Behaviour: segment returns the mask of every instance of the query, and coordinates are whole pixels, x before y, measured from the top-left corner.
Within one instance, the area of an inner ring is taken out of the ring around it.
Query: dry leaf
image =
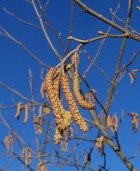
[[[136,72],[140,72],[139,71],[138,69],[134,69],[134,70],[129,71],[129,73],[128,73],[130,78],[130,82],[131,84],[135,81],[136,77]]]
[[[5,137],[4,141],[7,151],[10,151],[10,145],[12,144],[13,140],[12,135],[10,133],[9,135]]]
[[[107,122],[108,128],[113,132],[117,132],[118,128],[118,119],[116,115],[112,116],[108,115]]]
[[[102,156],[104,152],[104,147],[106,143],[106,142],[103,136],[100,137],[95,140],[95,149],[98,149],[100,155]]]
[[[85,164],[91,165],[90,164],[91,158],[90,153],[86,153],[85,160]]]
[[[31,161],[31,151],[30,147],[26,147],[24,148],[23,148],[22,152],[22,156],[25,160],[25,165],[28,166],[30,165]]]
[[[138,125],[139,115],[137,113],[131,112],[130,114],[132,118],[132,130],[135,134],[136,133],[138,129]]]
[[[35,117],[33,122],[36,126],[36,134],[41,134],[43,131],[42,124],[43,126],[43,120],[42,116],[38,115],[40,116]]]

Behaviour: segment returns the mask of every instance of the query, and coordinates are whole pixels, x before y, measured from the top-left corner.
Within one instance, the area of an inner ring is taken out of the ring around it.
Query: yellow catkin
[[[61,105],[60,104],[63,119],[65,121],[62,123],[59,123],[62,125],[63,123],[64,128],[63,130],[67,129],[70,125],[72,121],[72,117],[69,111],[66,111],[63,107],[62,103],[60,99],[60,93],[59,89],[60,83],[60,79],[58,78],[57,77],[54,81],[54,89],[58,100]],[[59,125],[56,126],[59,128]]]
[[[37,167],[38,171],[48,171],[44,165],[43,162],[39,162]]]
[[[44,82],[44,86],[46,90],[47,96],[52,106],[53,112],[55,117],[56,123],[56,125],[60,132],[62,131],[63,132],[69,125],[70,127],[71,119],[70,113],[66,113],[63,108],[62,104],[59,98],[59,82],[57,82],[56,78],[54,82],[54,76],[56,75],[57,71],[55,68],[51,68],[47,74]]]
[[[80,91],[79,77],[78,73],[75,73],[73,79],[73,89],[75,97],[79,105],[84,108],[90,110],[95,108],[95,104],[93,102],[89,102],[84,99]]]
[[[86,123],[82,117],[79,111],[77,106],[76,105],[74,98],[71,92],[70,93],[70,88],[67,76],[63,74],[61,76],[62,89],[65,95],[67,103],[68,103],[70,110],[70,114],[71,112],[72,116],[77,124],[78,124],[80,128],[83,132],[87,132],[88,131],[88,127],[87,127]]]
[[[19,119],[20,115],[21,110],[22,111],[24,107],[23,108],[23,103],[21,102],[20,101],[17,105],[17,110],[15,116],[15,118]]]
[[[29,108],[27,104],[25,106],[24,104],[25,112],[25,117],[23,121],[22,122],[22,123],[26,123],[28,121],[29,113]]]
[[[54,137],[54,141],[56,144],[60,143],[62,136],[62,135],[56,126]]]
[[[45,106],[43,106],[43,111],[45,115],[51,114],[50,113],[51,111],[49,107]]]

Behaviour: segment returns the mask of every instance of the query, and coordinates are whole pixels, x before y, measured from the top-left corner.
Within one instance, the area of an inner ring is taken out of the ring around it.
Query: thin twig
[[[129,33],[127,29],[120,26],[114,22],[113,22],[102,15],[93,10],[87,6],[79,0],[75,0],[75,1],[84,11],[85,12],[86,12],[91,15],[102,21],[116,29],[122,32],[123,33],[127,33],[129,34],[131,39],[133,39],[137,41],[140,41],[140,37],[130,32]]]
[[[48,34],[46,30],[42,19],[37,8],[34,0],[32,0],[32,4],[34,9],[39,21],[43,32],[46,39],[53,51],[57,58],[61,61],[62,60],[56,49],[52,43]]]
[[[32,52],[21,42],[16,39],[8,32],[7,33],[7,29],[6,31],[0,24],[0,28],[4,33],[4,34],[14,42],[21,47],[31,56],[40,64],[46,68],[51,68],[44,63],[36,56],[35,56],[33,52]]]

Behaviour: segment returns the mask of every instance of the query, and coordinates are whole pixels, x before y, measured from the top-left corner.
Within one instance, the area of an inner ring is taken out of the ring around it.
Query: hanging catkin
[[[57,78],[54,80],[54,84],[53,87],[54,85],[54,90],[56,94],[56,96],[60,104],[61,104],[60,107],[61,113],[62,111],[61,117],[63,117],[63,123],[60,123],[56,125],[56,129],[54,137],[54,141],[57,145],[58,142],[59,144],[62,137],[63,133],[70,125],[72,121],[72,117],[69,111],[67,111],[63,108],[62,103],[60,97],[60,80],[61,79]],[[61,130],[60,128],[63,126],[63,127]]]
[[[67,76],[64,74],[62,74],[61,77],[62,89],[65,95],[67,103],[68,103],[70,110],[70,114],[71,112],[72,116],[77,124],[78,124],[80,128],[83,132],[87,132],[88,131],[88,127],[87,127],[86,123],[82,117],[79,111],[77,106],[76,105],[74,98],[71,92],[70,93],[70,88]]]
[[[55,68],[51,68],[49,72],[47,73],[44,84],[46,90],[47,96],[52,106],[52,107],[56,122],[56,126],[59,132],[59,133],[63,134],[63,131],[67,129],[70,126],[71,122],[71,117],[70,112],[65,111],[62,105],[59,95],[60,94],[59,85],[60,84],[59,79],[55,78],[54,80],[54,76],[56,75],[57,71]],[[59,141],[61,137],[62,136],[60,136]],[[59,142],[58,140],[57,142]]]
[[[79,77],[78,73],[75,73],[73,79],[73,89],[75,97],[79,105],[84,108],[90,110],[95,108],[95,106],[93,102],[89,102],[84,99],[80,91],[80,88]]]

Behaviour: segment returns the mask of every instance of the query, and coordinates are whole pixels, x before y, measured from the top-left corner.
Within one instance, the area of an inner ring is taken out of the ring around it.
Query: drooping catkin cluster
[[[69,127],[72,121],[71,115],[70,112],[69,112],[65,110],[64,109],[59,96],[60,92],[59,93],[60,80],[57,78],[55,78],[56,73],[57,75],[57,70],[55,68],[51,68],[49,72],[47,73],[46,78],[44,84],[45,89],[47,94],[47,96],[49,100],[52,105],[53,112],[55,117],[56,125],[57,128],[56,131],[54,138],[55,142],[58,143],[60,142],[60,138],[61,138],[64,131],[65,130]]]
[[[80,106],[86,109],[91,110],[95,108],[95,104],[92,102],[91,101],[89,102],[84,99],[80,91],[79,75],[78,73],[75,73],[73,79],[73,89],[75,97]]]
[[[77,69],[77,57],[75,54],[74,57],[72,64],[67,65],[67,68],[63,66],[62,70],[56,70],[55,68],[51,68],[47,74],[44,82],[42,85],[43,89],[46,91],[46,95],[50,103],[51,103],[56,123],[56,126],[54,138],[55,143],[60,143],[61,139],[62,138],[64,133],[70,126],[73,118],[76,123],[83,132],[87,132],[88,128],[84,119],[81,115],[77,106],[76,102],[77,101],[81,107],[82,107],[86,109],[91,110],[95,108],[95,105],[92,100],[85,100],[80,91],[79,77]],[[68,78],[65,74],[65,72],[73,66],[74,64],[75,66],[75,71],[73,79],[73,90],[74,92],[73,95],[70,89],[70,86]],[[62,103],[60,96],[60,84],[62,87],[62,92],[63,92],[70,111],[66,111],[63,106]],[[76,101],[75,100],[76,97]]]
[[[87,127],[86,123],[80,113],[76,104],[73,96],[70,90],[70,87],[67,76],[63,74],[62,73],[61,78],[62,88],[65,95],[65,97],[70,109],[70,113],[71,113],[73,118],[77,124],[78,124],[80,128],[83,132],[87,132],[88,131],[88,127]]]

